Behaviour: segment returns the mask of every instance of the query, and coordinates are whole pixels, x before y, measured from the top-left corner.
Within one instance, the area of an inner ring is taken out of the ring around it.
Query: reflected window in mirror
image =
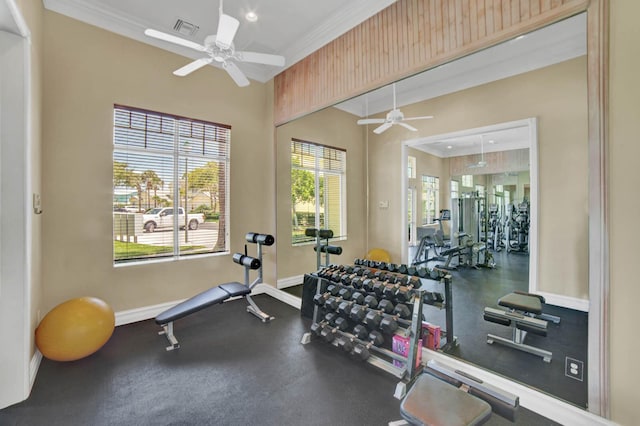
[[[409,179],[415,179],[416,177],[416,157],[412,156],[408,156],[408,169],[407,174]]]
[[[305,228],[332,229],[336,238],[346,238],[346,151],[310,142],[293,139],[291,143],[291,160],[292,244],[309,242],[313,239],[305,236]]]
[[[433,223],[439,209],[439,178],[437,177],[422,175],[422,188],[423,222],[425,224]]]
[[[473,175],[462,175],[461,177],[461,181],[462,187],[469,188],[473,188],[473,181],[474,183]]]
[[[449,183],[451,184],[450,198],[453,199],[459,198],[459,187],[460,183],[457,181],[453,180]]]

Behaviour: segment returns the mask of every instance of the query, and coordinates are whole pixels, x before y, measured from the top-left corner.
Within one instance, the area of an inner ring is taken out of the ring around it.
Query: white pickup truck
[[[146,232],[153,232],[157,229],[171,229],[174,225],[174,208],[166,207],[164,208],[155,208],[148,211],[143,215],[143,227]],[[204,215],[199,213],[187,214],[188,230],[197,230],[200,224],[205,222]],[[185,220],[184,211],[181,206],[178,210],[178,221],[180,229],[185,228]]]

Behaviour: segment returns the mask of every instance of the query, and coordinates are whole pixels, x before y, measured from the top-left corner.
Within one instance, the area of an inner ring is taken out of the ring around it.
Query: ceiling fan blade
[[[396,123],[407,129],[411,131],[417,131],[417,129],[410,125],[403,122],[398,122]]]
[[[385,123],[375,129],[374,128],[374,133],[379,134],[383,133],[385,131],[392,126],[392,123],[390,122],[385,122]]]
[[[228,49],[232,43],[239,26],[239,21],[231,16],[223,14],[220,14],[215,44],[219,47],[223,49]]]
[[[277,55],[254,52],[245,51],[235,52],[238,60],[246,62],[258,63],[263,64],[281,67],[285,65],[285,59],[283,56]]]
[[[203,52],[207,51],[206,47],[197,43],[178,37],[152,29],[146,29],[144,32],[147,36],[176,44],[189,48]]]
[[[223,67],[235,82],[238,86],[243,87],[248,86],[250,83],[246,76],[244,74],[237,66],[234,62],[228,61],[223,63]]]
[[[410,117],[404,118],[404,121],[418,120],[427,119],[431,119],[435,117],[433,116],[420,116],[418,117]]]
[[[174,75],[179,76],[185,76],[209,64],[213,61],[213,58],[201,58],[190,63],[173,72]]]
[[[386,120],[384,119],[361,119],[357,121],[358,126],[359,125],[374,124],[378,124],[385,123]]]

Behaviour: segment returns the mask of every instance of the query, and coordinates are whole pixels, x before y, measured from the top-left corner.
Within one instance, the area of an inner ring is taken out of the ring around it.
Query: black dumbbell
[[[387,265],[387,263],[385,262],[378,262],[377,266],[375,266],[379,269],[383,269],[382,270],[386,269]]]
[[[363,294],[359,292],[354,292],[351,296],[351,300],[357,304],[363,304],[365,298]]]
[[[340,348],[344,351],[350,353],[353,349],[353,344],[350,339],[349,340],[346,336],[342,336],[337,340],[337,344],[339,348]]]
[[[368,311],[364,319],[364,321],[367,327],[371,330],[376,330],[379,326],[382,320],[382,316],[379,312],[371,310],[372,311]]]
[[[336,282],[340,282],[341,276],[342,278],[342,273],[340,272],[334,272],[331,276],[331,281]]]
[[[412,318],[411,317],[412,313],[410,309],[405,305],[401,303],[400,303],[395,306],[393,313],[401,318],[406,319]]]
[[[390,284],[396,284],[399,280],[398,281],[398,276],[393,274],[386,274],[384,282],[385,281],[386,281]]]
[[[324,320],[331,325],[335,325],[334,324],[335,319],[339,316],[337,314],[333,312],[329,312],[324,315]]]
[[[387,269],[388,271],[392,272],[396,272],[398,269],[398,265],[391,263],[389,263]]]
[[[334,340],[335,336],[334,329],[329,326],[325,326],[321,328],[320,336],[328,343],[332,342]]]
[[[393,303],[390,301],[385,299],[381,301],[380,301],[377,308],[388,314],[394,313],[393,312],[395,307]]]
[[[383,296],[383,292],[385,288],[385,286],[383,282],[379,281],[375,281],[373,284],[373,291],[376,295],[381,297]]]
[[[361,265],[362,259],[358,258],[357,257],[354,261],[354,265]]]
[[[402,274],[407,274],[408,272],[408,266],[405,264],[399,265],[398,272]]]
[[[411,267],[408,267],[407,274],[412,276],[417,274],[417,268],[413,266],[409,266]]]
[[[333,296],[337,296],[339,292],[340,288],[338,286],[331,284],[329,286],[328,284],[327,291]]]
[[[400,303],[404,303],[410,301],[413,296],[413,292],[410,288],[402,286],[403,287],[400,287],[396,293],[396,301]]]
[[[361,340],[367,339],[366,338],[368,337],[369,333],[368,329],[363,325],[361,324],[357,324],[353,329],[353,333],[355,337]]]
[[[322,326],[318,323],[313,323],[310,328],[311,332],[312,332],[319,336],[322,329]]]
[[[365,361],[371,356],[367,347],[361,344],[357,344],[353,349],[350,354],[355,358],[360,360]]]
[[[373,288],[374,280],[372,279],[364,279],[362,282],[362,289],[368,292],[373,292]]]
[[[384,342],[384,338],[382,334],[380,332],[376,331],[371,331],[368,336],[369,341],[371,341],[374,346],[379,346],[383,344]]]
[[[358,289],[362,288],[364,279],[363,277],[359,277],[355,276],[351,281],[351,286],[352,286],[357,289]]]
[[[342,331],[346,331],[349,327],[349,323],[348,320],[342,317],[338,317],[334,319],[333,323],[338,329]]]
[[[421,287],[422,283],[422,282],[419,277],[414,276],[410,276],[407,281],[407,285],[412,287],[416,289]]]
[[[344,301],[339,304],[337,308],[337,312],[342,316],[346,318],[348,318],[351,310],[352,303],[347,301]]]
[[[423,267],[419,267],[417,270],[417,273],[418,277],[423,278],[427,278],[429,275],[429,271],[428,269]]]
[[[383,292],[383,296],[387,299],[391,300],[394,299],[397,289],[397,287],[393,285],[386,285],[384,288]]]
[[[344,299],[345,300],[347,300],[351,298],[351,291],[347,288],[343,288],[339,290],[338,295]]]
[[[368,295],[364,298],[364,302],[363,303],[367,306],[372,309],[376,309],[378,307],[378,303],[377,299],[373,296],[372,295]]]
[[[330,311],[334,311],[338,308],[339,304],[339,303],[335,297],[330,297],[325,301],[324,305],[325,309],[332,310]]]
[[[353,275],[347,274],[345,273],[341,278],[340,282],[344,285],[348,287],[351,283],[353,277],[351,276]]]
[[[353,322],[359,323],[363,321],[367,313],[367,309],[363,306],[359,305],[354,305],[351,309],[350,313],[350,317]]]
[[[398,324],[395,318],[389,317],[384,317],[380,323],[380,329],[386,334],[393,334],[398,328]]]
[[[315,294],[313,300],[314,304],[319,306],[323,306],[326,300],[326,298],[324,294]]]

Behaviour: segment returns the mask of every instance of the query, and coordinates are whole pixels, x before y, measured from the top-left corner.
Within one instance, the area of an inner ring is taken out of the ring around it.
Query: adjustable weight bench
[[[247,311],[265,322],[275,319],[261,310],[251,298],[250,294],[253,288],[262,281],[262,245],[272,245],[274,241],[272,235],[249,233],[245,236],[247,241],[258,245],[258,259],[247,255],[245,245],[245,254],[237,253],[233,254],[233,262],[245,267],[245,284],[238,282],[225,283],[209,289],[168,309],[161,313],[155,318],[155,322],[163,328],[158,334],[165,335],[170,344],[165,350],[170,351],[180,347],[179,343],[173,333],[173,322],[184,317],[213,305],[222,303],[230,298],[245,297],[248,303]],[[259,276],[253,282],[249,284],[249,270],[258,270]]]
[[[420,425],[467,426],[484,424],[494,412],[514,422],[519,406],[519,397],[487,383],[460,370],[452,370],[432,360],[427,363],[423,374],[418,377],[401,403],[400,412],[405,422],[394,422],[388,424],[399,425],[403,424]]]
[[[560,318],[542,313],[542,305],[545,299],[540,296],[532,294],[520,292],[514,292],[504,296],[498,300],[498,305],[505,307],[508,310],[503,310],[485,307],[484,312],[484,320],[491,322],[512,327],[513,331],[512,339],[509,339],[491,334],[487,335],[487,343],[491,344],[495,342],[526,352],[542,357],[545,362],[551,362],[553,353],[539,348],[524,344],[525,338],[528,332],[546,337],[548,323],[545,319],[551,320],[556,323],[560,323]]]

